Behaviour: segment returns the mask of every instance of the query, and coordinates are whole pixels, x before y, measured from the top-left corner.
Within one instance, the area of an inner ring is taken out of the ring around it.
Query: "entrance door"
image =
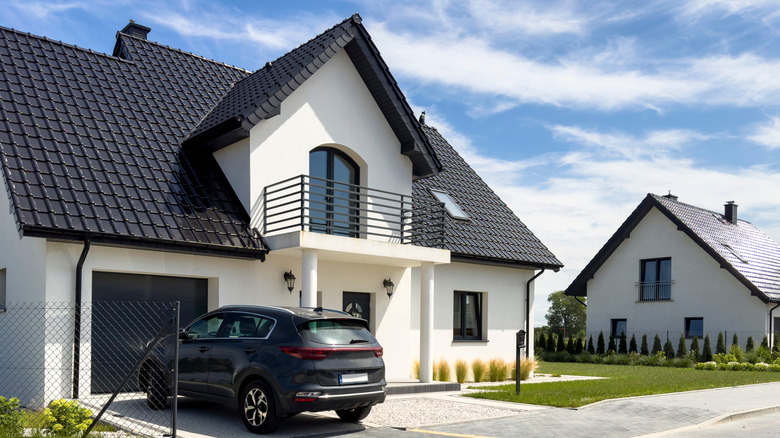
[[[343,311],[355,317],[365,319],[368,323],[368,327],[371,327],[370,311],[371,295],[370,293],[347,292],[343,292]]]

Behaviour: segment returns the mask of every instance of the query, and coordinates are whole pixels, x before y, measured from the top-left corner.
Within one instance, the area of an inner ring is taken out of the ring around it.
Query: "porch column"
[[[318,283],[317,272],[317,267],[318,255],[316,250],[310,249],[304,249],[302,256],[302,269],[301,304],[302,307],[316,307],[317,301],[317,287]]]
[[[420,294],[421,298],[420,307],[420,381],[425,383],[432,382],[433,376],[433,345],[432,341],[434,325],[433,315],[434,305],[434,265],[430,262],[423,262],[421,266],[421,281]]]

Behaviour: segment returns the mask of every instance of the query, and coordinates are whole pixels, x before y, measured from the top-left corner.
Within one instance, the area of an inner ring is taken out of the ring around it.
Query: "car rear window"
[[[313,320],[305,323],[299,327],[299,332],[304,339],[314,342],[324,344],[362,344],[375,342],[374,338],[371,334],[360,321],[348,320]]]

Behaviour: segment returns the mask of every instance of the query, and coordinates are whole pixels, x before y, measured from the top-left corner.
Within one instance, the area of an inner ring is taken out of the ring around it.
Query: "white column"
[[[302,277],[301,294],[302,292],[301,303],[302,307],[316,307],[317,301],[317,284],[318,286],[317,269],[318,255],[316,250],[310,249],[304,249],[302,257]]]
[[[434,325],[433,315],[434,305],[434,267],[433,263],[427,262],[423,262],[421,266],[421,283],[420,294],[421,298],[420,307],[420,381],[425,383],[433,381],[433,345],[432,341]]]

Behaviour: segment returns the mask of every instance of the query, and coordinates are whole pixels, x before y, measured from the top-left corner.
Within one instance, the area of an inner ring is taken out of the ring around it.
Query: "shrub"
[[[455,375],[457,383],[464,383],[468,375],[468,365],[466,361],[459,359],[455,363]]]
[[[664,354],[668,360],[674,358],[675,354],[674,347],[671,341],[672,340],[667,339],[665,344],[664,345]]]
[[[712,355],[710,339],[708,333],[705,337],[704,344],[701,356],[701,361],[705,362],[712,361]]]
[[[568,340],[566,347],[566,351],[570,354],[574,354],[574,342],[572,337],[569,337]]]
[[[655,355],[661,352],[662,352],[662,346],[660,338],[657,333],[654,338],[654,340],[651,354]]]
[[[681,368],[689,368],[695,365],[694,364],[693,360],[689,357],[685,356],[685,357],[680,358],[676,358],[671,361],[671,366]]]
[[[450,381],[451,375],[451,371],[450,366],[447,360],[443,359],[436,362],[434,367],[435,369],[434,374],[438,375],[434,379],[434,380],[446,382]]]
[[[20,404],[17,398],[6,399],[5,397],[0,396],[0,435],[7,436],[21,436],[23,429],[23,414],[19,409]]]
[[[717,368],[717,364],[713,361],[709,361],[707,362],[702,362],[698,363],[693,367],[698,370],[716,370]]]
[[[542,331],[541,331],[537,342],[535,345],[535,349],[542,351],[546,350],[547,342],[546,336],[544,332]]]
[[[588,353],[586,352],[576,357],[576,361],[580,363],[586,363],[599,364],[603,363],[603,357],[599,355],[595,354]]]
[[[507,367],[509,375],[509,380],[514,381],[518,380],[517,379],[517,361],[515,360],[510,363],[507,363]],[[522,357],[521,360],[522,362]]]
[[[527,380],[532,372],[537,369],[538,365],[537,361],[530,359],[521,358],[520,365],[520,380]]]
[[[752,337],[753,336],[749,336],[746,342],[745,353],[748,353],[753,351],[754,349],[754,341]]]
[[[733,335],[732,342],[731,346],[739,346],[739,342],[737,333],[734,333]]]
[[[483,382],[485,378],[487,370],[487,366],[484,361],[480,359],[476,359],[471,363],[472,374],[474,378],[474,382]]]
[[[780,372],[780,365],[776,364],[769,364],[769,368],[768,366],[769,371],[776,372]]]
[[[769,350],[769,347],[768,336],[765,335],[762,340],[761,345],[761,346],[767,348],[765,349]]]
[[[556,345],[556,351],[565,351],[566,347],[565,343],[564,338],[562,335],[558,335],[558,337]]]
[[[692,341],[691,342],[690,351],[690,355],[694,362],[699,362],[701,358],[698,337],[694,336]]]
[[[604,339],[603,332],[600,332],[598,337],[596,353],[602,356],[605,352],[605,344]]]
[[[715,353],[718,354],[725,354],[726,350],[724,342],[724,337],[722,332],[719,332],[716,346],[716,350]]]
[[[502,359],[498,358],[494,358],[489,361],[488,366],[488,373],[489,381],[494,382],[498,382],[506,380],[507,372],[507,366],[506,362]]]
[[[412,377],[419,380],[420,378],[420,361],[416,359],[413,363],[412,368]]]
[[[554,335],[553,334],[549,334],[547,340],[546,351],[549,352],[556,352]]]
[[[620,336],[618,349],[618,353],[621,354],[626,354],[628,353],[627,346],[627,341],[625,333],[623,331]]]
[[[640,354],[644,355],[648,355],[649,354],[649,350],[647,340],[647,335],[643,334],[641,345]]]
[[[546,352],[539,356],[543,361],[552,362],[577,362],[577,355],[572,355],[564,351],[561,352]]]
[[[610,354],[605,357],[603,363],[611,365],[630,365],[630,360],[627,355],[619,354]]]
[[[780,337],[778,334],[778,332],[775,332],[773,337],[773,341],[772,352],[780,352],[780,347],[778,343],[778,337]]]
[[[687,356],[687,353],[686,342],[683,334],[681,334],[677,349],[676,356],[678,358],[683,358]]]
[[[629,353],[636,353],[638,352],[637,347],[637,343],[636,339],[635,334],[632,334],[632,337],[629,344]]]
[[[645,366],[661,366],[665,364],[666,360],[665,356],[662,351],[652,355],[640,356],[639,363]]]
[[[581,354],[583,351],[583,341],[582,339],[579,335],[576,339],[575,344],[574,354]]]
[[[617,347],[613,336],[609,336],[609,342],[607,350],[607,354],[613,354],[617,351]]]
[[[769,369],[769,365],[765,363],[759,362],[760,363],[755,363],[754,366],[753,370],[756,371],[768,371]]]
[[[744,355],[741,349],[738,345],[732,345],[730,351],[729,355],[734,357],[736,360],[736,362],[742,362],[744,359]]]
[[[83,407],[75,400],[68,401],[63,399],[53,400],[43,413],[44,417],[44,426],[55,434],[67,436],[83,432],[90,426],[91,422],[92,411]]]
[[[588,339],[586,351],[590,354],[595,354],[596,352],[593,342],[592,335],[590,335]]]

